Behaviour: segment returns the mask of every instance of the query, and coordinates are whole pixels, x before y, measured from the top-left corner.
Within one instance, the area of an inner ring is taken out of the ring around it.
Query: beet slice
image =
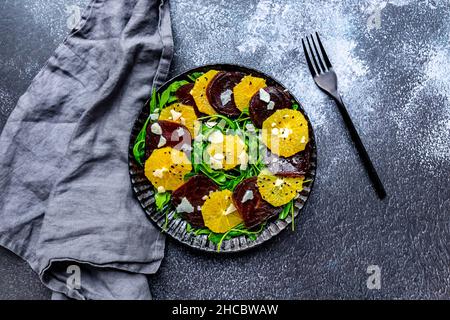
[[[268,168],[271,173],[278,175],[288,177],[298,177],[303,176],[309,171],[311,163],[312,150],[311,143],[308,143],[304,150],[292,156],[287,158],[279,156],[273,153],[269,149],[264,155],[264,161]]]
[[[162,133],[161,135],[153,133],[151,130],[152,125],[149,123],[147,127],[146,138],[146,151],[145,156],[147,159],[156,148],[157,150],[161,137],[166,138],[166,143],[162,147],[171,147],[180,150],[185,151],[189,159],[190,157],[190,150],[192,138],[190,133],[188,129],[184,126],[180,124],[169,121],[161,120],[156,122],[161,128]],[[180,134],[182,129],[182,134],[180,137],[179,132]]]
[[[199,111],[197,106],[193,97],[190,93],[194,86],[194,83],[190,83],[182,86],[175,92],[175,95],[180,103],[191,106],[193,107],[197,117],[200,117],[204,115]]]
[[[233,193],[233,201],[235,206],[242,217],[245,225],[248,229],[256,227],[265,221],[281,213],[282,209],[281,207],[274,207],[262,198],[257,185],[257,177],[252,177],[240,182],[236,187]],[[252,193],[253,198],[244,202],[242,201],[247,191]]]
[[[207,177],[202,175],[197,175],[192,177],[184,184],[173,192],[171,200],[175,208],[181,203],[184,196],[194,208],[194,211],[191,213],[180,213],[183,217],[186,220],[193,226],[199,228],[204,227],[204,221],[202,215],[201,210],[199,210],[206,200],[204,197],[209,195],[210,192],[218,191],[219,189],[217,185],[213,181]]]
[[[245,74],[240,72],[219,72],[211,81],[207,88],[207,94],[208,100],[211,105],[218,113],[232,118],[237,117],[242,113],[236,106],[234,101],[233,88],[241,81]],[[226,96],[228,91],[228,102],[224,103],[222,95]]]
[[[263,90],[270,94],[270,99],[274,104],[273,109],[268,109],[269,102],[262,101],[260,98],[260,92],[258,91],[251,99],[249,107],[249,111],[250,117],[256,127],[261,128],[265,120],[269,117],[276,111],[280,109],[292,108],[291,96],[287,92],[282,89],[274,86],[264,87]]]

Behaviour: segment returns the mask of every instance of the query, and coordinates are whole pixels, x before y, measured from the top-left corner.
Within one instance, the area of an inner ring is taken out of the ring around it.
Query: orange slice
[[[159,118],[159,120],[165,120],[175,122],[184,125],[190,132],[193,137],[195,137],[195,129],[197,118],[194,108],[190,106],[179,103],[175,103],[168,106],[161,111]]]
[[[250,101],[254,94],[256,94],[262,88],[266,87],[266,83],[265,79],[251,76],[246,76],[234,87],[233,91],[235,103],[238,109],[242,111],[249,106]]]
[[[232,192],[229,190],[224,190],[222,191],[218,191],[211,193],[203,205],[201,210],[205,224],[210,230],[216,233],[225,233],[234,227],[243,222],[243,221],[237,210],[234,206],[232,199]]]
[[[307,120],[300,111],[289,109],[281,109],[277,111],[263,122],[262,131],[262,141],[273,153],[285,157],[289,157],[305,149],[306,145],[309,141],[308,124]]]
[[[248,155],[246,151],[246,146],[243,140],[237,135],[224,135],[218,130],[212,133],[209,137],[214,136],[210,145],[206,149],[208,156],[207,162],[212,169],[219,170],[221,169],[226,170],[230,170],[241,164],[241,169],[245,170],[247,168],[248,160]]]
[[[208,100],[206,91],[209,84],[214,77],[219,71],[214,70],[210,70],[198,78],[196,80],[193,89],[191,90],[191,94],[193,97],[199,111],[208,115],[213,115],[218,113],[214,109],[210,104]]]
[[[257,181],[258,188],[262,198],[272,205],[278,207],[286,204],[296,197],[298,193],[303,189],[303,185],[304,177],[280,177],[274,175],[265,168],[258,176]]]
[[[184,184],[184,176],[192,170],[192,165],[185,153],[170,147],[163,148],[154,150],[145,163],[145,175],[155,188],[157,188],[159,192],[170,191],[177,189]]]

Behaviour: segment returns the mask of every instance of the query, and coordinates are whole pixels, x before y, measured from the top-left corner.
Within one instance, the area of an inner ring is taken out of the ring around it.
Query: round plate
[[[169,212],[167,222],[165,214],[156,210],[154,196],[154,188],[144,175],[144,170],[135,160],[133,154],[133,148],[134,142],[149,115],[149,100],[144,106],[133,126],[130,139],[129,154],[129,170],[133,189],[140,204],[149,218],[166,233],[182,243],[197,249],[210,252],[218,252],[216,245],[207,239],[207,235],[201,235],[197,236],[186,231],[186,221],[180,218],[174,219],[175,211]],[[278,234],[291,224],[292,220],[290,215],[284,220],[269,220],[264,229],[254,242],[242,236],[223,241],[219,253],[237,252],[253,248],[267,241]],[[267,85],[276,85],[286,88],[283,85],[271,77],[259,71],[238,65],[226,64],[216,64],[212,65],[206,65],[189,70],[173,78],[167,82],[156,91],[161,94],[172,82],[182,80],[188,80],[188,75],[194,72],[205,72],[211,69],[223,71],[239,71],[248,74],[266,79]],[[315,177],[317,161],[317,153],[314,133],[310,121],[302,107],[295,97],[291,94],[308,121],[310,133],[310,141],[312,148],[311,166],[309,171],[305,176],[305,180],[312,180],[304,185],[304,189],[301,191],[300,196],[295,202],[296,209],[294,215],[296,218],[304,206],[311,192]]]

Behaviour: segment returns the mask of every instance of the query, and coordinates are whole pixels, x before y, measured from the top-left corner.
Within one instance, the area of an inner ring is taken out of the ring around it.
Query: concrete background
[[[159,272],[148,279],[156,299],[180,299],[335,298],[378,299],[382,298],[429,299],[450,299],[450,79],[450,3],[446,1],[420,0],[360,1],[265,0],[233,1],[172,0],[171,4],[175,44],[175,55],[172,70],[173,75],[188,68],[207,63],[234,62],[257,68],[272,75],[286,85],[303,104],[311,119],[317,136],[319,165],[315,187],[294,232],[288,230],[266,245],[246,253],[223,257],[195,252],[169,239],[166,256]],[[64,39],[88,0],[3,0],[0,4],[0,131],[20,96],[59,43]],[[307,69],[301,47],[301,37],[316,30],[320,32],[338,75],[340,87],[350,113],[386,186],[388,198],[382,202],[377,199],[334,104],[315,87]],[[0,248],[0,299],[49,299],[50,293],[26,264],[9,251]],[[381,269],[381,290],[369,290],[366,285],[368,265],[378,265]]]

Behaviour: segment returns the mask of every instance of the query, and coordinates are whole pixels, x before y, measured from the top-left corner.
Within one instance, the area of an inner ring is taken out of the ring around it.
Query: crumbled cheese
[[[278,128],[273,128],[271,132],[273,135],[278,135],[279,133],[279,132]]]
[[[270,125],[273,127],[277,126],[276,125],[276,123],[274,122]]]
[[[224,213],[224,215],[228,215],[232,213],[237,211],[237,210],[233,203],[231,203]]]
[[[198,142],[202,142],[204,140],[204,136],[202,134],[198,134],[195,138],[194,141]]]
[[[167,142],[167,141],[161,134],[159,142],[157,147],[160,148],[164,146]]]
[[[201,206],[199,206],[201,205],[197,206],[197,211],[201,211]]]
[[[163,178],[163,173],[169,170],[166,169],[168,168],[160,168],[162,169],[157,169],[153,172],[153,176],[157,177],[158,178]]]
[[[192,213],[194,210],[194,208],[190,202],[188,201],[186,197],[183,197],[180,204],[176,207],[176,211],[179,213]]]
[[[287,138],[292,132],[292,130],[287,128],[284,128],[280,130],[280,135],[278,135],[282,138]]]
[[[283,185],[284,183],[285,182],[281,179],[277,179],[275,182],[275,187],[279,187]]]
[[[222,143],[224,141],[224,137],[221,131],[215,130],[217,131],[213,131],[208,137],[208,141],[212,143]]]
[[[186,121],[184,117],[180,117],[179,120],[180,118],[180,122],[182,125],[186,125]]]
[[[231,97],[233,93],[233,91],[229,89],[227,89],[227,90],[221,93],[220,97],[222,105],[224,106],[230,102],[231,101]]]
[[[242,170],[246,170],[248,166],[248,163],[249,159],[248,154],[244,151],[238,156],[238,160],[240,164],[240,169]]]
[[[176,131],[176,132],[178,136],[179,137],[183,137],[185,132],[183,128],[181,127],[179,127]]]
[[[159,108],[155,108],[154,111],[154,113],[159,113],[160,109]]]
[[[177,121],[182,115],[182,113],[180,112],[178,112],[172,109],[171,111],[170,109],[170,112],[172,116],[172,120]]]
[[[303,135],[300,142],[302,143],[302,144],[306,142],[306,137],[304,136]]]
[[[187,144],[183,144],[181,148],[181,151],[187,152],[192,151],[192,147],[191,146]]]
[[[265,90],[261,88],[259,91],[260,100],[267,103],[269,102],[271,98],[269,93],[265,91]]]
[[[222,161],[219,161],[214,158],[211,158],[210,161],[210,165],[212,169],[217,170],[222,169],[223,167]]]
[[[214,160],[221,161],[224,159],[224,155],[221,153],[217,153],[213,155]]]
[[[217,122],[215,121],[207,121],[206,124],[207,127],[212,128],[215,126],[216,126]]]
[[[151,132],[157,135],[161,135],[162,133],[162,129],[158,122],[151,124]]]
[[[248,201],[253,199],[254,197],[253,191],[251,190],[247,190],[244,195],[241,201],[241,203],[244,203]]]
[[[151,113],[153,114],[150,114],[150,119],[153,120],[153,121],[158,119],[159,118],[159,114],[155,113]]]
[[[206,201],[208,198],[208,196],[206,195],[202,197],[202,200]]]
[[[278,158],[274,157],[272,160],[272,163],[274,163],[278,162]]]
[[[273,110],[275,106],[275,103],[272,101],[270,101],[267,105],[267,110]]]
[[[164,193],[166,191],[164,187],[163,186],[159,186],[157,189],[157,192],[160,193]]]
[[[248,122],[245,126],[248,131],[250,132],[254,132],[255,130],[255,128],[253,124],[249,123]]]

